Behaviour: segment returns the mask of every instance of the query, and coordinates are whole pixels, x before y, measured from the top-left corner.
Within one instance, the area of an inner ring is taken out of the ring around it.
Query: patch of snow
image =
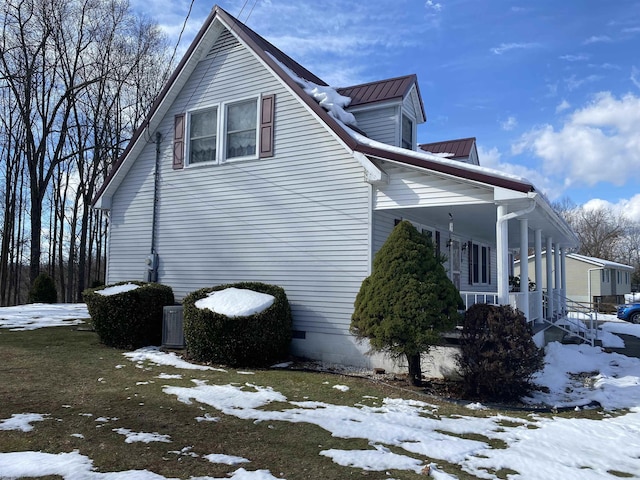
[[[465,405],[465,409],[466,408],[470,410],[474,410],[478,411],[481,410],[485,410],[488,408],[480,403],[476,402],[477,403],[472,403]]]
[[[151,346],[147,346],[136,350],[132,352],[126,352],[122,354],[133,362],[138,363],[138,366],[142,368],[141,363],[147,361],[159,366],[171,366],[182,369],[199,370],[208,370],[226,372],[226,370],[211,367],[203,365],[195,364],[186,361],[177,356],[174,352],[162,352],[159,347]]]
[[[200,309],[208,309],[212,311],[231,318],[249,316],[263,311],[272,306],[276,298],[271,295],[246,289],[240,289],[231,287],[223,290],[212,292],[205,298],[196,301],[195,306]]]
[[[141,442],[145,443],[156,442],[162,442],[171,443],[170,436],[168,435],[163,435],[156,432],[152,433],[140,432],[134,432],[129,429],[123,428],[119,428],[117,429],[113,429],[113,431],[121,435],[126,436],[125,442],[128,443]]]
[[[281,369],[285,369],[293,365],[293,362],[282,362],[284,363],[280,363],[272,365],[271,368]]]
[[[83,434],[77,433],[73,434],[70,435],[70,436],[81,439],[84,439],[85,438]]]
[[[86,304],[30,304],[10,307],[0,307],[0,328],[10,329],[12,331],[28,331],[42,328],[78,325],[84,323],[84,319],[88,319],[90,316],[87,309]]]
[[[236,373],[240,375],[255,375],[255,372],[247,371],[237,371]]]
[[[326,456],[332,459],[334,463],[344,466],[360,468],[367,471],[385,471],[390,469],[405,470],[413,471],[420,474],[424,467],[423,462],[408,456],[396,454],[392,452],[387,448],[381,445],[374,445],[375,450],[344,450],[332,449],[320,451],[320,455]]]
[[[640,292],[636,292],[634,293],[624,294],[625,302],[625,303],[629,303],[640,302]]]
[[[134,290],[140,288],[140,286],[135,284],[129,283],[124,284],[112,286],[96,291],[96,293],[105,296],[110,296]]]
[[[196,421],[201,422],[218,422],[220,419],[220,417],[214,417],[207,413],[204,416],[200,417],[195,417]]]
[[[640,337],[640,324],[634,324],[626,322],[606,322],[601,325],[600,328],[602,332],[624,334],[633,336]]]
[[[30,423],[35,422],[43,421],[48,418],[48,414],[25,413],[21,414],[13,414],[10,419],[0,420],[0,430],[18,430],[24,432],[32,431],[34,428]]]
[[[250,460],[245,458],[236,456],[221,454],[209,454],[202,457],[213,463],[231,465],[236,465],[242,463],[250,463]]]
[[[156,378],[163,379],[182,379],[182,375],[178,374],[171,374],[161,373],[161,374],[156,377]]]
[[[346,392],[350,390],[350,389],[348,386],[344,385],[335,385],[331,388],[344,392]]]

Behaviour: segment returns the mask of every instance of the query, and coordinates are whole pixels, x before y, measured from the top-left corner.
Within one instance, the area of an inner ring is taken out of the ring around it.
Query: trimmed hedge
[[[461,353],[458,360],[466,394],[469,398],[495,400],[516,400],[525,395],[533,388],[531,381],[533,374],[542,368],[544,363],[544,353],[534,344],[531,328],[522,312],[515,310],[509,305],[499,306],[483,304],[474,304],[465,313],[463,328],[460,341]]]
[[[183,300],[184,312],[184,332],[187,355],[194,360],[217,363],[233,366],[251,366],[256,367],[267,366],[288,355],[291,338],[292,321],[290,306],[284,290],[277,286],[255,282],[244,282],[201,289],[191,293]],[[272,295],[275,299],[273,304],[262,312],[250,316],[238,317],[228,317],[210,310],[196,308],[195,303],[199,300],[205,298],[212,292],[223,290],[231,287],[250,290],[261,293]]]
[[[93,325],[102,343],[112,347],[126,349],[134,349],[149,345],[160,345],[162,340],[163,306],[174,304],[174,295],[171,287],[155,283],[150,283],[131,281],[85,290],[83,294],[83,300],[87,305]],[[96,292],[111,287],[126,284],[131,283],[140,287],[129,291],[106,296]]]

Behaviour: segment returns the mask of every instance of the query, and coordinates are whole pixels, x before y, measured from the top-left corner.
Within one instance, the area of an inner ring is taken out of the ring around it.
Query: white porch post
[[[520,221],[520,291],[521,309],[528,321],[530,317],[529,302],[529,294],[528,287],[529,281],[528,248],[528,218],[521,218]]]
[[[554,287],[553,282],[552,243],[552,237],[547,237],[546,242],[546,275],[547,297],[547,320],[551,321],[553,320],[554,306]]]
[[[554,270],[555,268],[554,295],[555,299],[554,301],[555,311],[561,314],[562,310],[562,303],[560,291],[561,285],[561,274],[562,272],[560,258],[560,244],[554,244]]]
[[[496,235],[497,272],[498,304],[505,305],[509,304],[509,262],[508,239],[508,219],[503,219],[507,214],[508,209],[506,205],[498,205],[497,210]]]
[[[562,312],[565,316],[567,312],[567,301],[566,303],[567,295],[567,290],[566,267],[566,248],[562,247],[561,249],[561,278],[562,300]]]
[[[542,316],[543,309],[542,290],[542,259],[541,255],[542,251],[542,229],[535,229],[535,277],[536,291],[539,292],[536,298],[539,303],[537,307],[538,312],[540,312],[540,316]]]

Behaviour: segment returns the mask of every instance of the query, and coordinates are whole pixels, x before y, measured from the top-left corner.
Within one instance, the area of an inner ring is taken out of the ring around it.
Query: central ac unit
[[[180,305],[163,306],[163,322],[162,347],[180,349],[185,348],[183,324],[183,306]]]

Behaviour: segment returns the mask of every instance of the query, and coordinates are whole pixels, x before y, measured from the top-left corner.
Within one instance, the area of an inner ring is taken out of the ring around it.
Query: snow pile
[[[242,457],[235,456],[222,454],[210,454],[203,457],[213,463],[223,464],[230,465],[234,465],[242,463],[248,463],[251,461]]]
[[[358,126],[355,116],[344,109],[351,103],[351,98],[339,94],[333,87],[318,85],[300,77],[294,72],[274,57],[270,55],[273,60],[281,67],[290,78],[294,81],[324,109],[327,111],[330,116],[346,125]]]
[[[640,302],[640,293],[636,293],[638,292],[634,293],[624,294],[625,302],[625,303],[629,303]]]
[[[584,406],[597,401],[603,408],[610,410],[640,406],[640,359],[615,353],[606,353],[600,348],[587,345],[563,345],[557,342],[553,342],[546,346],[545,368],[534,377],[534,383],[549,388],[549,393],[537,391],[524,401],[531,403],[540,403],[556,407]]]
[[[241,317],[253,315],[261,312],[272,306],[276,298],[271,295],[253,291],[246,289],[240,289],[233,287],[210,293],[206,298],[196,301],[195,306],[200,309],[208,309],[214,312],[230,317]]]
[[[97,290],[96,293],[105,296],[110,296],[134,290],[140,287],[139,286],[131,283],[125,283],[127,284],[113,286],[105,288],[101,290]]]
[[[320,455],[326,456],[330,458],[336,463],[343,466],[360,468],[367,471],[385,471],[390,469],[405,470],[410,470],[420,474],[424,467],[422,461],[403,455],[396,454],[392,452],[387,448],[381,445],[373,444],[374,450],[344,450],[332,449],[320,451]]]
[[[84,320],[90,317],[87,308],[85,304],[30,304],[10,307],[0,307],[0,328],[10,329],[13,331],[25,331],[48,327],[68,326],[82,324]]]

